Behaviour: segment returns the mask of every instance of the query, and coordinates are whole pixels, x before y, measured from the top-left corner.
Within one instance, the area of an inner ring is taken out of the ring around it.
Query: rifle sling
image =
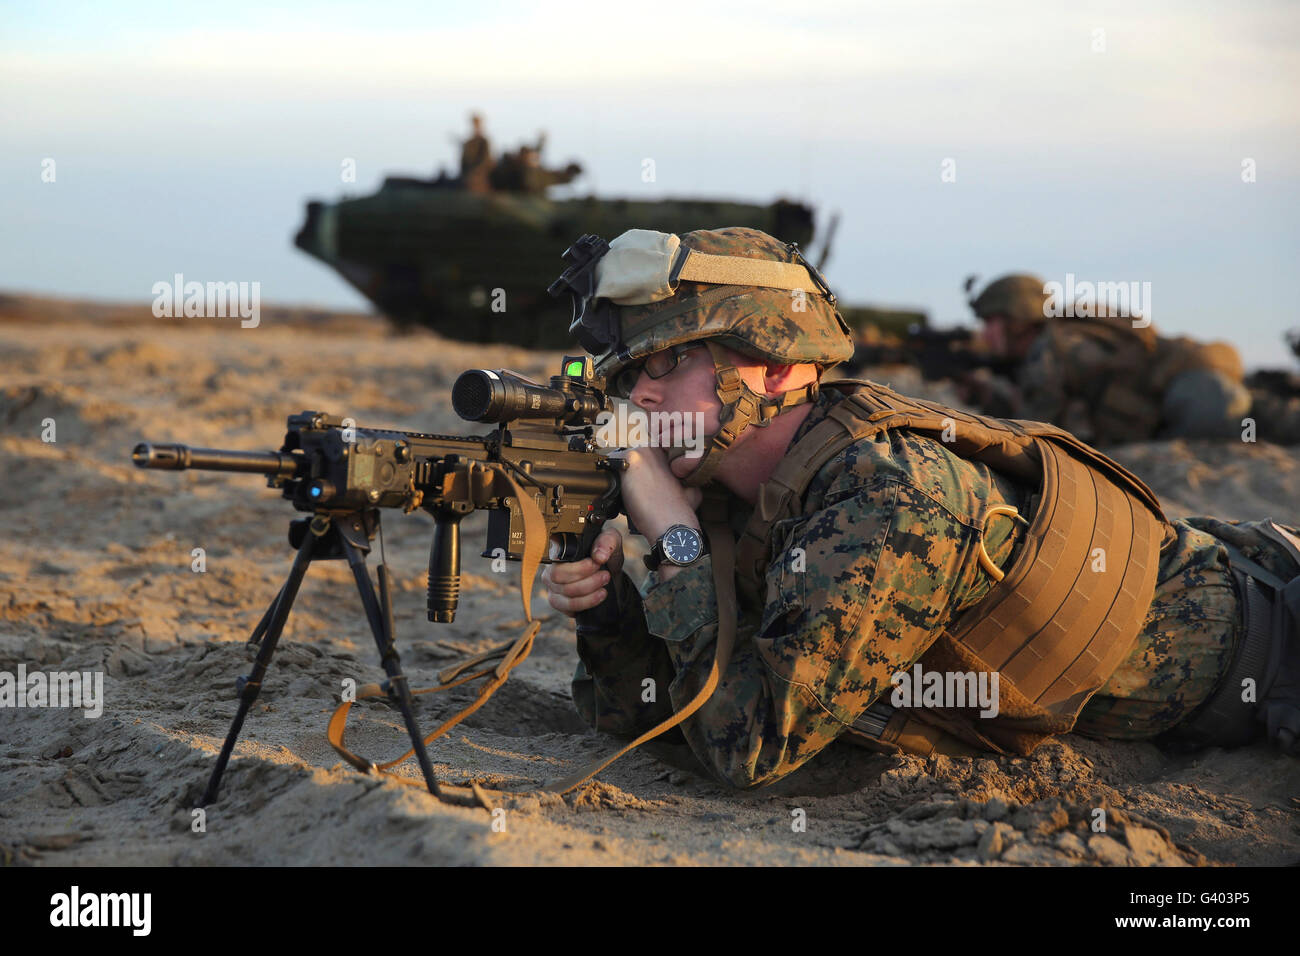
[[[611,756],[602,759],[571,775],[544,785],[540,790],[562,794],[570,791],[632,750],[678,725],[700,709],[713,693],[729,663],[733,648],[738,617],[735,578],[734,538],[726,520],[726,501],[707,490],[702,512],[704,528],[709,537],[713,573],[719,613],[715,657],[705,683],[687,704],[667,719],[638,737]]]

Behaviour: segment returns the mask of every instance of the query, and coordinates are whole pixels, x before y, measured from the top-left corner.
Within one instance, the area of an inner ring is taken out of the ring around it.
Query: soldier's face
[[[1015,359],[1024,359],[1040,331],[1031,323],[1016,321],[1005,315],[991,315],[984,321],[981,338],[985,345],[994,355]]]
[[[697,448],[702,436],[710,438],[719,430],[722,406],[716,390],[715,366],[711,351],[706,348],[696,348],[683,353],[673,371],[656,379],[642,371],[629,394],[629,401],[646,413],[669,413],[657,417],[668,433],[656,436],[660,448],[678,446]],[[771,365],[723,346],[722,353],[725,361],[736,368],[743,382],[756,394],[762,396],[776,395],[818,380],[819,370],[811,363],[783,366]],[[703,458],[682,456],[670,460],[671,471],[680,479],[686,478],[698,467]],[[764,430],[751,427],[745,429],[731,446],[733,450],[757,437]],[[693,435],[678,435],[678,428],[684,426],[688,415],[692,422],[700,422]],[[682,413],[680,427],[674,412]],[[721,467],[726,468],[731,459],[726,459]]]
[[[988,350],[996,355],[1003,356],[1009,354],[1009,340],[1006,316],[993,315],[986,318],[982,327],[981,338]]]
[[[676,367],[669,373],[656,379],[642,372],[629,395],[630,402],[647,413],[683,413],[683,417],[702,413],[703,431],[707,436],[716,433],[720,424],[721,403],[716,392],[715,364],[708,348],[694,348],[682,354]],[[763,364],[729,351],[729,355],[744,381],[759,394],[764,394]],[[660,448],[683,444],[686,436],[677,433],[680,426],[676,417],[659,416],[667,433],[655,437]],[[671,461],[672,472],[679,478],[685,478],[700,465],[701,457],[689,458],[684,456]],[[737,445],[748,437],[747,430],[737,441]]]

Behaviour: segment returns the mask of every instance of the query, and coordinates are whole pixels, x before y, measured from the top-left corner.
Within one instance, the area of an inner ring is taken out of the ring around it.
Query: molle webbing
[[[802,494],[822,466],[851,443],[900,427],[944,438],[954,453],[1039,485],[1039,503],[1024,542],[1007,572],[979,604],[953,622],[933,650],[983,670],[1000,672],[1010,707],[975,731],[971,721],[923,711],[898,711],[879,740],[915,752],[930,752],[915,740],[931,722],[984,748],[1027,752],[1052,733],[1064,732],[1129,651],[1145,618],[1156,585],[1159,553],[1169,527],[1155,496],[1139,478],[1061,429],[1044,423],[987,418],[904,397],[875,383],[843,380],[822,383],[849,393],[784,458],[769,481],[760,488],[754,511],[738,547],[739,587],[749,600],[762,602],[770,526],[800,513]]]
[[[1138,632],[1154,594],[1162,533],[1161,521],[1132,496],[1049,442],[1040,440],[1044,469],[1041,502],[1022,547],[1008,574],[979,605],[950,628],[952,637],[1016,686],[1030,701],[1053,713],[1075,715],[1122,661]],[[1092,570],[1099,560],[1105,572]]]

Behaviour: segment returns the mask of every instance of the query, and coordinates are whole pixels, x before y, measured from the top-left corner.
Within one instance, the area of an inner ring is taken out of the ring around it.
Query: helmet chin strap
[[[716,390],[722,405],[719,430],[706,438],[708,446],[697,468],[681,481],[689,487],[702,487],[711,481],[725,453],[749,426],[765,427],[778,415],[816,398],[819,386],[816,381],[771,397],[758,395],[746,384],[719,344],[711,340],[704,340],[715,364]],[[686,447],[672,447],[667,452],[669,463],[686,454]]]

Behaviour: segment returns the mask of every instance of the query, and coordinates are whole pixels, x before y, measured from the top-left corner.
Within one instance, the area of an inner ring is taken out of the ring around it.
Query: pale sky
[[[1300,4],[1280,2],[980,3],[478,3],[257,4],[228,1],[217,8],[127,1],[108,4],[7,3],[0,12],[0,222],[0,289],[148,301],[153,283],[182,271],[188,279],[260,281],[263,301],[357,307],[364,303],[336,274],[290,246],[306,200],[369,192],[389,173],[425,175],[453,162],[468,110],[483,110],[494,145],[507,146],[547,129],[549,162],[581,161],[589,172],[562,194],[800,200],[843,217],[827,276],[844,301],[921,307],[941,326],[969,320],[960,285],[966,275],[1032,270],[1051,280],[1151,281],[1153,319],[1162,331],[1235,341],[1250,364],[1282,363],[1281,333],[1300,324],[1295,306],[1300,230]],[[357,160],[358,183],[339,181],[346,157]],[[657,182],[640,181],[644,158],[655,159]],[[42,161],[53,158],[57,181],[41,182]],[[941,182],[942,164],[955,162],[956,181]],[[1254,160],[1256,182],[1241,181],[1245,160]]]

